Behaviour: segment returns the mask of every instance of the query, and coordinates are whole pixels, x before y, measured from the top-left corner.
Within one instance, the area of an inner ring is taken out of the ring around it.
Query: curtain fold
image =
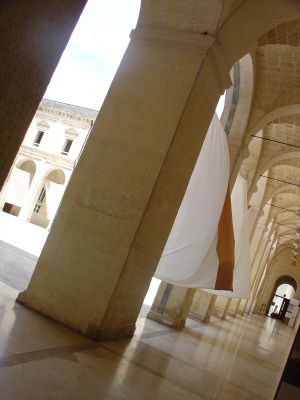
[[[238,175],[231,196],[231,200],[233,212],[233,223],[235,242],[235,262],[233,274],[233,291],[215,290],[206,290],[212,294],[226,296],[226,297],[249,298],[251,287],[251,271],[250,248],[249,238],[248,221],[247,181],[242,176]]]
[[[227,139],[218,117],[214,115],[183,199],[155,274],[156,278],[181,286],[199,288],[215,288],[218,275],[219,271],[218,288],[232,290],[232,279],[230,279],[230,261],[233,257],[232,244],[233,238],[231,222],[228,223],[230,216],[230,204],[229,197],[225,203],[228,186],[230,162]],[[224,245],[226,238],[225,232],[232,236],[229,240],[231,250],[227,251]],[[221,256],[222,262],[220,265],[218,255]],[[219,221],[222,215],[224,221]],[[218,270],[221,265],[223,271]],[[234,264],[231,263],[231,270]]]

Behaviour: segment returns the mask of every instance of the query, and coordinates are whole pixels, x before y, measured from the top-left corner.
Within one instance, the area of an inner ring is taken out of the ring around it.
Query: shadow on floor
[[[35,256],[3,241],[0,241],[0,281],[18,290],[18,291],[22,291],[26,289],[36,265],[38,259],[39,258]]]

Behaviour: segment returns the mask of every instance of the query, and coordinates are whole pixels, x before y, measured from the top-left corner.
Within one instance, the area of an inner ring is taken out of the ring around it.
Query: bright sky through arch
[[[44,97],[54,100],[99,110],[128,44],[130,31],[135,28],[140,8],[140,0],[88,0],[87,4],[74,31],[45,93]]]

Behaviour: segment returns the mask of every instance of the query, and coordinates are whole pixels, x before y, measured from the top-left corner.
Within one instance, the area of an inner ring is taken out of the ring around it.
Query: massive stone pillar
[[[129,336],[133,333],[137,316],[160,257],[186,188],[220,95],[231,82],[222,49],[216,40],[211,35],[189,34],[185,32],[161,31],[139,28],[133,32],[131,42],[126,52],[77,166],[73,174],[34,274],[27,290],[18,297],[20,302],[89,336],[98,339]]]
[[[76,23],[87,0],[54,0],[50,1],[30,0],[23,1],[19,0],[12,1],[1,1],[0,6],[0,90],[1,94],[0,99],[0,190],[3,185],[7,175],[20,146],[29,125],[34,115]]]

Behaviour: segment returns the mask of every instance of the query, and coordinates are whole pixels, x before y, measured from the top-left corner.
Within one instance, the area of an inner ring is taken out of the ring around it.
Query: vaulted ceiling
[[[247,178],[250,189],[250,198],[258,189],[260,181],[265,180],[264,191],[260,207],[262,211],[266,204],[270,205],[267,222],[272,224],[271,232],[274,233],[274,242],[277,241],[277,249],[284,248],[291,252],[291,263],[295,263],[295,256],[298,256],[300,223],[300,85],[300,19],[277,26],[258,40],[258,46],[252,55],[254,70],[254,80],[252,100],[248,126],[253,126],[267,115],[273,115],[259,131],[249,133],[248,142],[249,156],[242,162],[241,173]]]

